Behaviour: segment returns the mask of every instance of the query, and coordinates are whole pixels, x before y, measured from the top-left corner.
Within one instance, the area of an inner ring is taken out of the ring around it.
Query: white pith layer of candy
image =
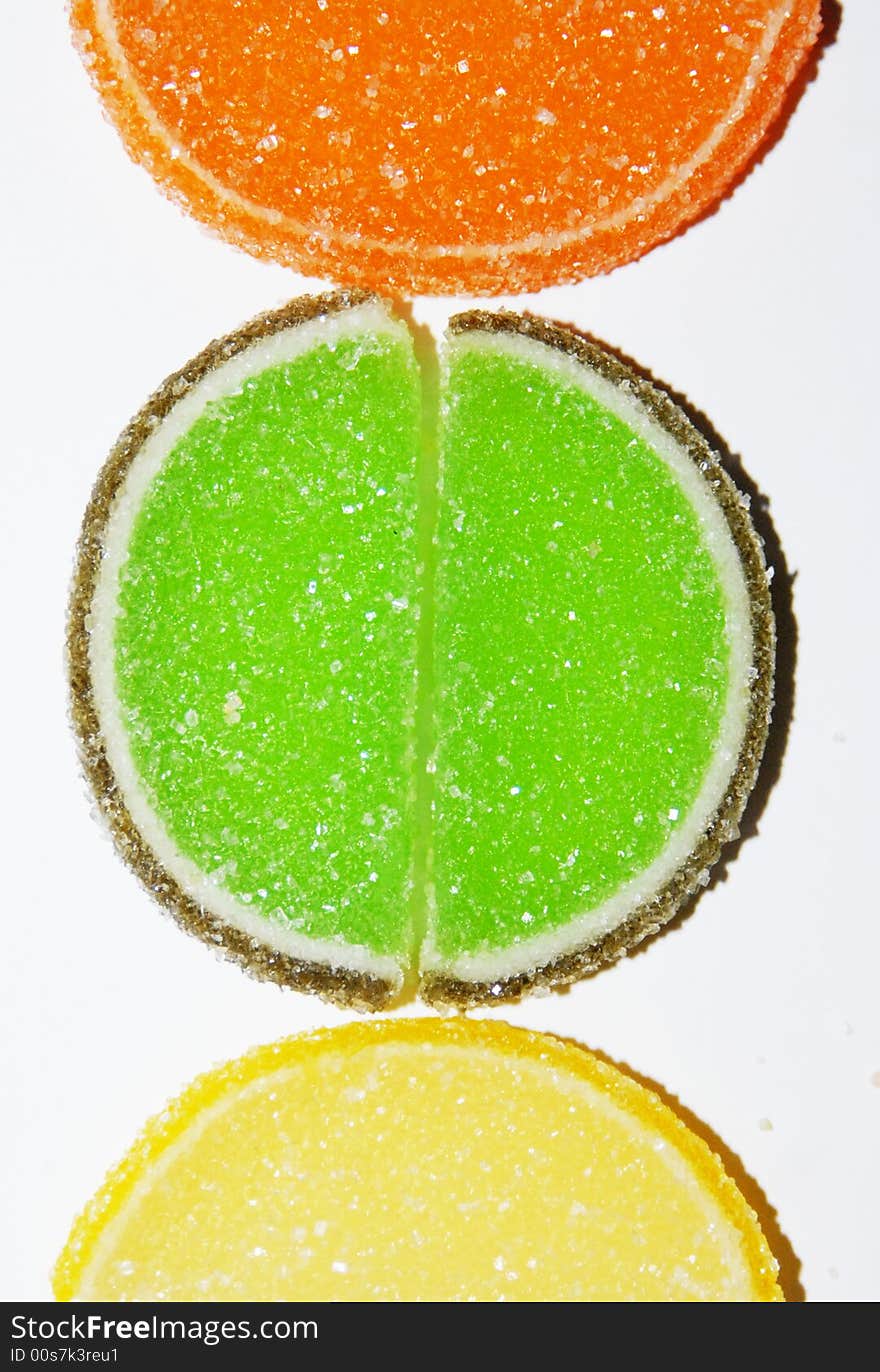
[[[656,895],[676,873],[700,840],[726,792],[739,757],[748,722],[753,651],[749,596],[741,560],[720,505],[693,461],[664,428],[656,422],[632,393],[606,379],[559,349],[522,334],[477,332],[456,335],[448,345],[446,372],[456,350],[468,350],[502,354],[556,373],[561,383],[576,386],[613,413],[662,458],[695,511],[705,545],[714,563],[724,595],[729,658],[728,697],[716,748],[696,800],[657,858],[650,866],[596,908],[570,920],[559,929],[524,938],[504,949],[487,949],[449,959],[442,956],[435,943],[430,923],[420,956],[420,971],[474,983],[496,982],[549,965],[580,949],[596,943]]]
[[[410,242],[390,242],[338,230],[319,229],[249,199],[226,186],[177,143],[174,133],[164,125],[140,85],[119,38],[112,0],[94,0],[97,23],[115,66],[131,92],[139,112],[154,136],[173,154],[175,160],[197,177],[218,199],[264,223],[319,243],[360,250],[384,252],[394,257],[414,254],[432,260],[447,258],[462,260],[502,259],[528,253],[547,252],[586,240],[595,234],[625,227],[628,223],[645,217],[658,205],[664,203],[711,158],[733,125],[742,117],[764,73],[790,11],[790,4],[781,4],[765,19],[763,36],[726,114],[717,121],[708,138],[689,158],[666,177],[654,191],[631,201],[625,208],[580,227],[548,233],[533,233],[514,243],[423,245]]]
[[[131,752],[127,729],[122,719],[116,685],[114,636],[118,607],[119,576],[127,556],[133,526],[147,489],[171,452],[209,403],[238,391],[250,377],[290,361],[316,347],[360,335],[387,336],[411,346],[405,325],[391,318],[378,302],[370,302],[332,313],[269,335],[210,371],[180,399],[137,452],[115,496],[104,534],[104,552],[91,606],[89,654],[94,703],[108,759],[126,807],[142,837],[185,894],[212,915],[262,945],[293,958],[349,972],[369,973],[399,990],[404,976],[398,960],[346,941],[323,940],[307,937],[244,904],[182,853],[148,799]]]

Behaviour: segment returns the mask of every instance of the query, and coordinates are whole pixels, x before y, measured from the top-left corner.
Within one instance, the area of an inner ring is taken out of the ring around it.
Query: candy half
[[[244,0],[231,6],[196,0],[72,0],[72,23],[83,60],[131,156],[145,167],[166,192],[214,231],[254,254],[346,283],[414,293],[510,294],[603,272],[640,255],[696,218],[726,192],[760,146],[820,28],[820,0],[609,0],[585,6],[568,0],[503,0],[481,11],[474,4],[341,0],[292,8],[287,0]]]
[[[572,332],[536,319],[476,312],[453,319],[446,362],[435,642],[436,781],[433,845],[433,907],[421,956],[424,995],[463,1004],[513,995],[535,984],[572,980],[614,959],[669,920],[685,899],[705,883],[723,844],[734,836],[763,751],[772,695],[774,630],[763,556],[743,499],[680,408],[617,359]]]
[[[148,1126],[77,1222],[55,1271],[54,1290],[59,1300],[648,1301],[778,1301],[777,1268],[753,1213],[713,1153],[659,1098],[617,1069],[577,1047],[501,1024],[437,1021],[373,1021],[278,1042],[202,1076]]]
[[[616,957],[657,928],[701,885],[740,818],[760,760],[771,706],[773,629],[765,564],[743,500],[680,409],[621,363],[570,331],[519,316],[472,314],[454,319],[442,366],[439,409],[429,367],[423,379],[408,331],[372,296],[348,294],[298,301],[215,344],[163,386],[124,434],[100,477],[83,529],[69,630],[74,719],[88,776],[119,848],[144,884],[184,925],[261,976],[367,1009],[386,1003],[418,979],[427,999],[467,1004],[574,979]]]

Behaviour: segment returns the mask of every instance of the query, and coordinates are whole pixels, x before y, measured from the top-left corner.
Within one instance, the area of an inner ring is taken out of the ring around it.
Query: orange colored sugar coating
[[[72,22],[81,54],[128,149],[175,199],[223,237],[254,253],[312,274],[407,292],[511,293],[607,271],[671,236],[719,198],[759,147],[820,27],[820,0],[606,0],[497,0],[486,8],[452,0],[305,0],[72,0]]]

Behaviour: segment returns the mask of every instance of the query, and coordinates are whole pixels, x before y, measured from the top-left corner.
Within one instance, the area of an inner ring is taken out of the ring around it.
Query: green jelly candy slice
[[[480,324],[479,317],[453,335],[447,363],[436,611],[435,699],[437,740],[434,851],[435,910],[422,956],[423,970],[455,999],[504,989],[575,954],[570,972],[587,970],[601,944],[627,924],[627,942],[658,920],[658,896],[692,855],[725,796],[741,751],[750,711],[753,646],[746,575],[718,495],[663,419],[684,427],[684,417],[653,395],[653,415],[611,358],[559,330]],[[725,483],[723,491],[735,521],[743,506]],[[694,871],[699,874],[712,858],[702,851]],[[766,595],[765,573],[757,566],[755,580]]]
[[[409,956],[416,630],[418,614],[416,472],[420,433],[420,382],[408,333],[373,302],[281,322],[228,357],[203,358],[184,396],[137,449],[114,501],[92,613],[90,667],[109,760],[135,827],[182,893],[240,937],[272,951],[275,972],[287,979],[314,962],[336,972],[340,961],[367,1002],[379,986],[399,986]]]
[[[739,497],[681,411],[610,357],[566,331],[509,316],[463,316],[454,322],[442,376],[439,424],[433,384],[424,386],[409,333],[371,296],[348,294],[296,302],[213,346],[157,394],[120,440],[97,485],[82,538],[69,635],[75,718],[87,770],[120,847],[143,881],[186,925],[260,974],[366,1008],[388,1002],[413,972],[429,1000],[469,1003],[576,976],[618,953],[666,920],[702,879],[741,814],[764,742],[772,671],[772,627],[763,559]]]

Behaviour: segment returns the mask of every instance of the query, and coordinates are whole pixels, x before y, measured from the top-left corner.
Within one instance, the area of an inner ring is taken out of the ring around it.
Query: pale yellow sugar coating
[[[501,1025],[460,1021],[379,1021],[282,1041],[204,1077],[150,1126],[76,1226],[55,1275],[57,1297],[93,1300],[777,1300],[776,1267],[750,1210],[713,1155],[653,1094],[577,1047]]]

